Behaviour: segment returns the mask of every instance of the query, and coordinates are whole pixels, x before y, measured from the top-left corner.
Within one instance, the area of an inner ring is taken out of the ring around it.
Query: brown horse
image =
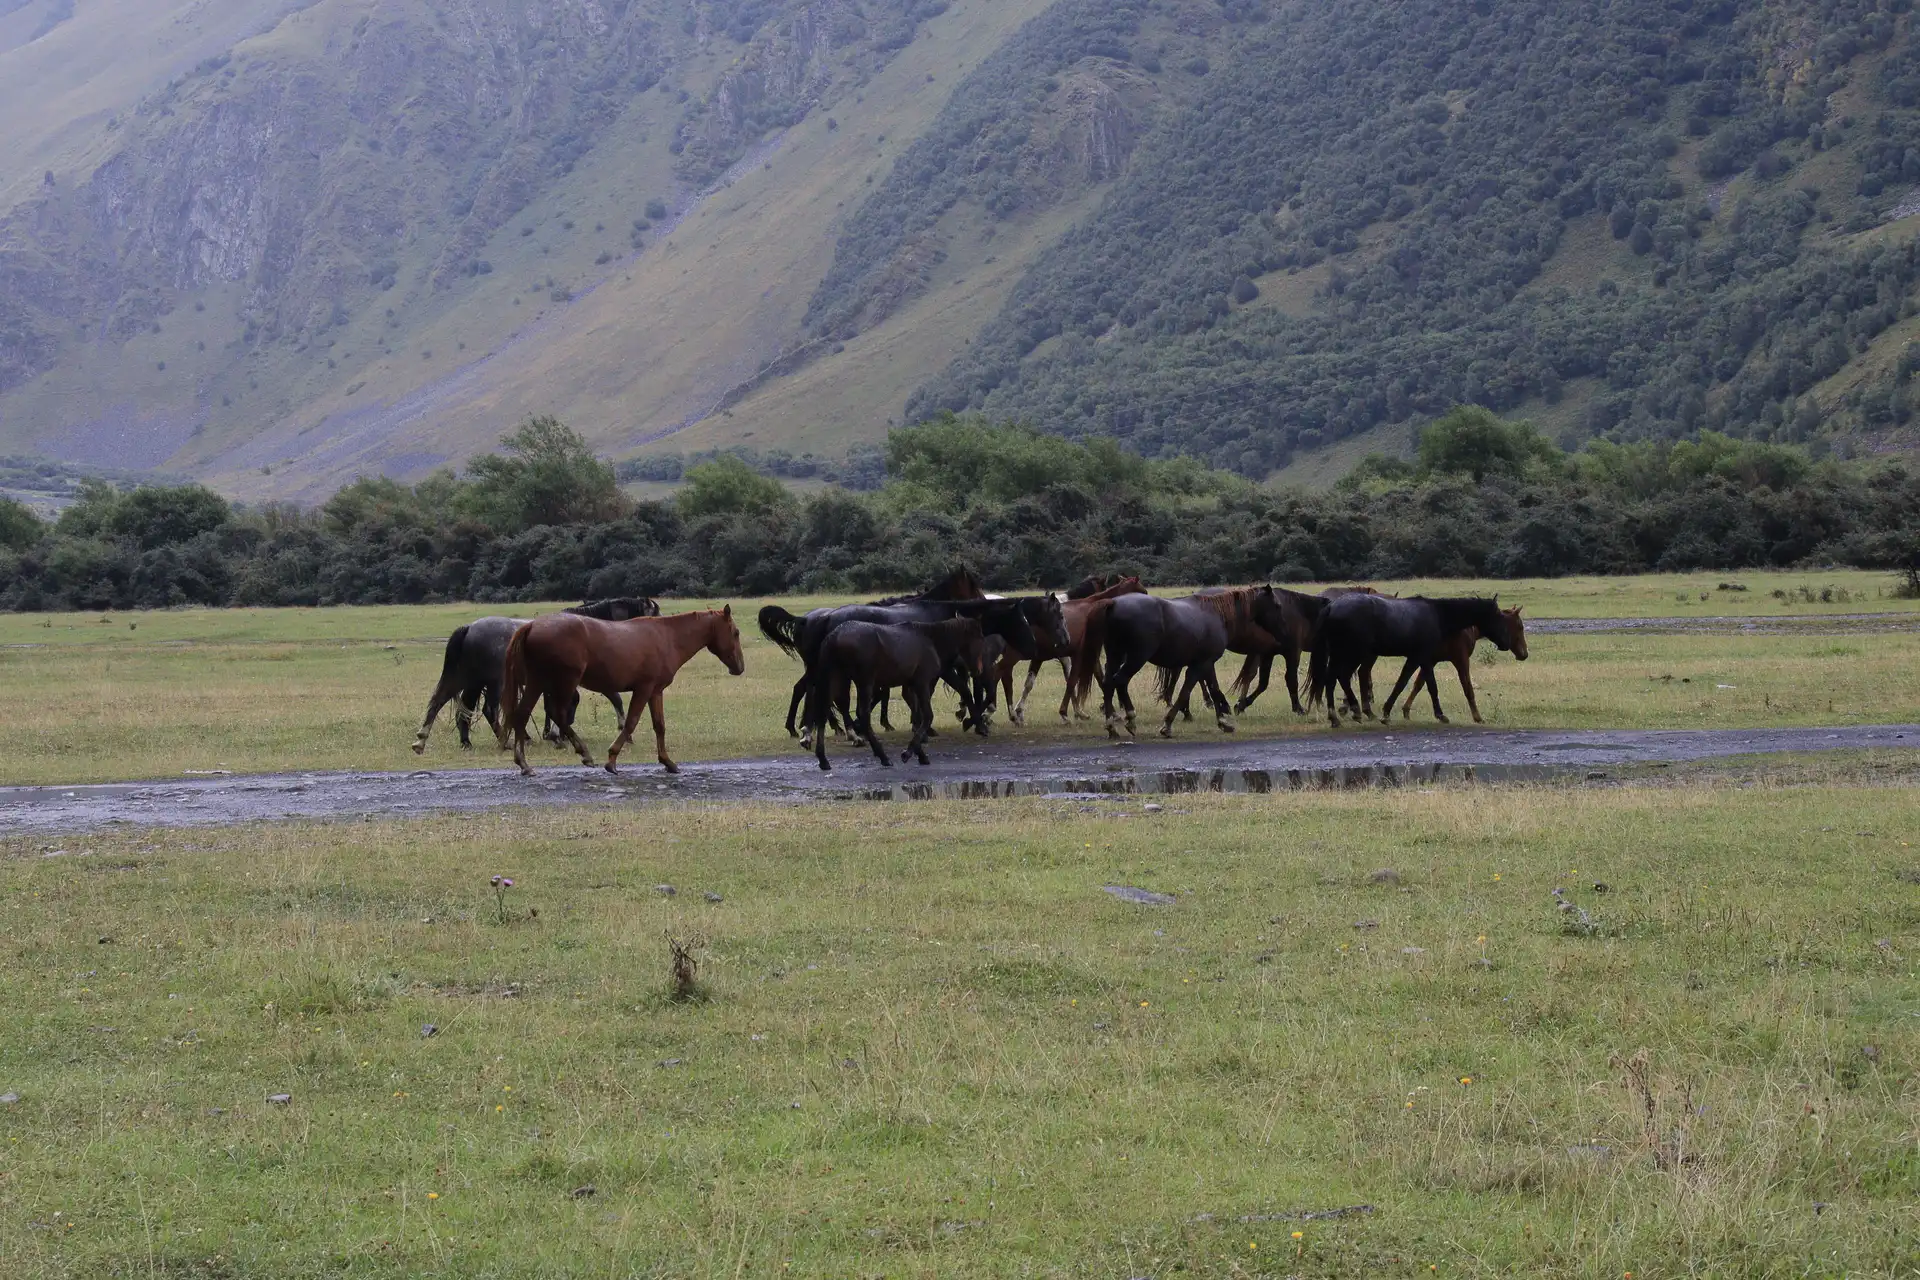
[[[1230,650],[1248,655],[1230,689],[1240,695],[1234,709],[1236,714],[1243,713],[1269,687],[1273,657],[1285,658],[1285,682],[1295,714],[1306,714],[1299,695],[1299,668],[1302,655],[1311,651],[1317,639],[1320,620],[1327,606],[1326,599],[1268,585],[1257,589],[1248,588],[1249,624],[1228,641]]]
[[[581,688],[605,694],[628,692],[630,701],[623,727],[611,746],[604,768],[615,773],[619,753],[633,739],[643,703],[650,711],[659,761],[669,773],[679,772],[665,745],[664,692],[682,666],[703,649],[712,652],[735,677],[745,672],[740,635],[729,606],[720,611],[700,611],[666,617],[610,622],[562,613],[544,615],[516,629],[508,645],[502,677],[500,744],[505,749],[510,728],[515,759],[524,776],[534,773],[526,761],[527,725],[536,697],[544,697],[547,710],[586,765],[595,760],[573,730],[571,710]]]
[[[1013,679],[1021,658],[1008,650],[997,659],[995,678],[1003,687],[1011,723],[1024,724],[1024,708],[1045,662],[1059,660],[1067,686],[1058,712],[1063,723],[1068,721],[1070,706],[1084,720],[1084,707],[1091,679],[1096,678],[1101,644],[1088,645],[1088,618],[1104,611],[1101,606],[1117,596],[1144,593],[1146,589],[1135,576],[1103,583],[1090,594],[1065,600],[1061,608],[1068,643],[1061,647],[1057,638],[1035,628],[1037,651],[1031,661],[1024,687],[1017,704],[1013,697]],[[1089,673],[1079,684],[1076,704],[1076,671]]]
[[[1470,627],[1449,637],[1440,659],[1455,666],[1475,723],[1485,723],[1478,709],[1470,674],[1471,658],[1481,636],[1479,628]],[[1517,660],[1526,660],[1527,652],[1520,606],[1501,610],[1507,622],[1511,640],[1511,651]],[[1410,720],[1413,701],[1426,682],[1426,672],[1416,671],[1414,682],[1407,694],[1402,717]],[[1370,709],[1371,697],[1370,665],[1361,677],[1363,695]]]

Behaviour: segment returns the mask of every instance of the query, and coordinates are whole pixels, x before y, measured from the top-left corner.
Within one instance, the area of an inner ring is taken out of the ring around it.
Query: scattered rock
[[[716,892],[709,891],[704,894],[705,901],[717,904],[724,901],[723,896]]]
[[[1260,964],[1270,964],[1275,957],[1275,953],[1271,951],[1261,953],[1255,957],[1255,963]]]
[[[1566,1150],[1568,1155],[1576,1159],[1598,1162],[1602,1162],[1611,1158],[1611,1150],[1608,1146],[1599,1144],[1583,1144],[1570,1146]]]
[[[1870,1044],[1863,1047],[1861,1051],[1862,1056],[1870,1062],[1877,1063],[1881,1056],[1881,1051],[1877,1045]]]
[[[671,1068],[681,1066],[684,1060],[680,1058],[668,1058],[660,1061],[657,1065],[661,1068]]]
[[[1380,921],[1371,919],[1363,919],[1354,922],[1351,927],[1356,930],[1363,931],[1377,929]]]
[[[212,1117],[218,1117],[223,1116],[227,1113],[225,1108],[213,1107],[208,1109],[207,1114]]]
[[[1369,877],[1369,883],[1377,885],[1398,885],[1401,879],[1397,871],[1390,868],[1382,868],[1372,873]]]
[[[97,940],[98,945],[109,945],[114,943],[115,939],[109,935],[102,935]]]
[[[655,892],[663,896],[671,897],[677,895],[677,890],[673,885],[667,884],[654,885]]]
[[[597,1194],[597,1187],[592,1184],[586,1184],[571,1190],[570,1197],[577,1199],[591,1198]]]
[[[1585,776],[1587,780],[1605,780],[1609,776],[1606,771],[1588,771]]]
[[[438,1034],[439,1030],[436,1024],[429,1023],[422,1026],[420,1032],[422,1038],[430,1038]]]
[[[18,1103],[20,1099],[19,1095],[15,1092],[10,1091],[0,1095],[0,1105],[12,1105]]]
[[[1593,893],[1602,894],[1611,892],[1610,885],[1605,882],[1594,882],[1592,886]]]
[[[270,1104],[282,1106],[290,1105],[291,1099],[291,1095],[288,1093],[280,1093],[267,1096],[267,1100]]]
[[[1895,874],[1896,879],[1909,884],[1920,885],[1920,867],[1899,870]]]
[[[1402,955],[1415,956],[1426,954],[1426,949],[1418,946],[1408,946],[1401,949]]]
[[[1486,957],[1478,957],[1473,963],[1475,967],[1490,970],[1494,968],[1494,964],[1492,960]]]
[[[1163,807],[1160,803],[1150,802],[1143,806],[1143,812],[1148,813],[1158,813],[1163,811]]]
[[[1103,886],[1104,891],[1123,901],[1137,904],[1162,906],[1175,904],[1177,900],[1173,895],[1154,892],[1137,887],[1120,885]]]

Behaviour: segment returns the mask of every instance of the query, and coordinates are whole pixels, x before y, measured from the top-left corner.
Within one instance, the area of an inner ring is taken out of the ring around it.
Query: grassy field
[[[0,706],[5,782],[43,783],[177,776],[188,770],[376,769],[505,767],[484,738],[472,753],[459,750],[449,713],[443,713],[424,759],[409,750],[452,628],[489,610],[473,605],[276,610],[192,610],[116,615],[0,615],[0,685],[27,693]],[[1920,630],[1843,635],[1536,635],[1524,665],[1483,646],[1474,671],[1482,711],[1495,727],[1672,728],[1906,721],[1920,714]],[[1537,617],[1786,616],[1918,609],[1919,603],[1889,599],[1887,574],[1741,575],[1746,592],[1717,592],[1715,575],[1481,583],[1386,583],[1401,590],[1498,591]],[[752,621],[760,601],[741,601],[737,609],[747,646],[747,674],[736,679],[704,654],[686,668],[668,698],[669,744],[682,761],[759,755],[790,748],[781,723],[798,666],[760,636]],[[1029,705],[1029,726],[1000,730],[1013,740],[1084,740],[1102,735],[1097,722],[1062,727],[1054,716],[1062,686],[1056,665],[1044,674]],[[1324,732],[1323,723],[1294,717],[1279,688],[1241,718],[1242,734]],[[594,697],[582,702],[582,733],[600,751],[614,736],[610,707]],[[1450,672],[1443,672],[1442,703],[1461,725],[1467,709]],[[1211,735],[1213,728],[1198,722],[1181,732]],[[785,600],[796,611],[826,600]],[[1413,723],[1432,725],[1424,701]]]
[[[1176,799],[1169,808],[1018,802],[589,810],[414,822],[137,833],[0,844],[7,997],[1,1036],[0,1269],[7,1276],[1168,1275],[1892,1276],[1920,1269],[1919,815],[1910,792],[1815,765],[1816,786],[1539,787]],[[698,939],[703,999],[670,1000],[665,935]],[[1173,906],[1132,906],[1100,891],[1114,883],[1178,895]],[[1374,1211],[1325,1220],[1289,1216],[1362,1204]],[[486,881],[514,878],[502,912]],[[1560,887],[1590,916],[1554,909]]]

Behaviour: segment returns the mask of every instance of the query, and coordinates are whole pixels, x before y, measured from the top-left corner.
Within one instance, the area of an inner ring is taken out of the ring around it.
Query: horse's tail
[[[1103,602],[1089,610],[1084,621],[1083,640],[1070,675],[1072,683],[1070,691],[1074,707],[1085,708],[1096,671],[1100,666],[1105,647],[1108,617],[1112,606]]]
[[[800,638],[804,619],[776,605],[766,605],[758,613],[758,624],[763,634],[793,658],[800,658]]]
[[[1325,632],[1322,628],[1310,653],[1308,668],[1309,695],[1307,704],[1310,709],[1321,705],[1323,693],[1329,706],[1333,701]]]
[[[527,678],[525,647],[532,623],[526,623],[517,628],[510,639],[505,654],[501,681],[499,723],[496,728],[497,741],[503,750],[513,746],[509,735],[518,731],[522,706],[531,703],[531,693],[525,689]]]
[[[443,685],[454,677],[461,662],[463,648],[469,629],[468,625],[463,625],[453,630],[445,647],[441,681]]]
[[[1257,679],[1260,661],[1258,655],[1248,655],[1244,660],[1242,668],[1234,680],[1231,689],[1234,694],[1244,696],[1250,691]]]
[[[1182,668],[1161,666],[1156,668],[1156,696],[1161,703],[1171,705]]]

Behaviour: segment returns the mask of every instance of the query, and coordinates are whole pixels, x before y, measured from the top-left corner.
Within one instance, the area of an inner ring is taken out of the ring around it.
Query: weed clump
[[[695,949],[704,945],[704,940],[692,937],[684,942],[669,935],[665,936],[670,949],[670,963],[669,998],[679,1004],[707,999],[707,993],[697,978],[698,964],[693,955]]]

